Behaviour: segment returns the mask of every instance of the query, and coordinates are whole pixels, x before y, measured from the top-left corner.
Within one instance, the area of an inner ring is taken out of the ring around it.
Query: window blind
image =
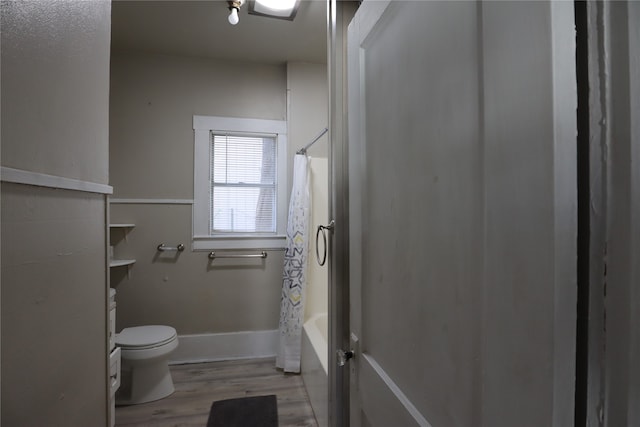
[[[276,233],[276,170],[277,148],[275,136],[260,136],[226,135],[211,133],[211,169],[210,228],[211,234],[220,233]]]

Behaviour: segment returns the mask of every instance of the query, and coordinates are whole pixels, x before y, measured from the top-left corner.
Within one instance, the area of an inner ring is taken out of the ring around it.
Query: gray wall
[[[189,334],[269,330],[278,328],[283,258],[283,251],[269,251],[265,262],[229,260],[208,261],[207,251],[191,252],[191,205],[167,203],[141,204],[117,203],[123,199],[172,199],[189,200],[193,198],[193,115],[240,117],[283,120],[290,116],[289,155],[319,131],[317,122],[326,123],[326,97],[315,96],[326,76],[325,66],[316,64],[268,65],[188,57],[177,57],[128,52],[113,53],[112,67],[110,167],[115,203],[111,203],[111,221],[137,224],[124,238],[123,230],[114,230],[111,235],[116,258],[134,258],[138,261],[130,270],[113,268],[111,285],[117,289],[117,330],[129,326],[158,323],[174,326],[180,335]],[[158,255],[155,247],[162,242],[171,245],[183,242],[188,248],[176,258],[173,253]],[[303,92],[296,83],[305,79],[314,81],[308,92]],[[295,106],[289,115],[287,110],[288,94],[290,104]]]
[[[65,1],[53,3],[45,1],[2,2],[2,166],[101,183],[108,182],[108,99],[105,95],[109,89],[108,71],[110,38],[110,1],[79,2]]]
[[[107,392],[106,297],[107,293],[106,242],[106,197],[102,194],[46,188],[2,182],[2,209],[1,335],[2,343],[2,424],[9,426],[62,425],[68,426],[107,425]],[[1,110],[2,166],[106,185],[108,181],[108,110],[110,19],[110,1],[74,2],[31,1],[27,2],[2,2]]]

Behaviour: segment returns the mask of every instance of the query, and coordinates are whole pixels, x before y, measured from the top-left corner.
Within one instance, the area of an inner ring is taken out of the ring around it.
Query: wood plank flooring
[[[189,427],[194,426],[205,427],[212,402],[230,398],[277,394],[279,427],[299,426],[304,427],[318,427],[300,375],[285,374],[275,368],[275,360],[271,358],[179,365],[170,366],[176,391],[169,397],[153,402],[116,408],[116,427],[144,426],[165,427]]]

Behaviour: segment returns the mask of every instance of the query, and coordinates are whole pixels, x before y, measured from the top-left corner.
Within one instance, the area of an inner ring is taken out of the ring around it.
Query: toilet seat
[[[122,349],[141,350],[149,349],[163,346],[172,342],[178,337],[175,329],[169,326],[153,325],[147,326],[142,326],[126,328],[116,335],[115,341],[117,346],[121,347]]]

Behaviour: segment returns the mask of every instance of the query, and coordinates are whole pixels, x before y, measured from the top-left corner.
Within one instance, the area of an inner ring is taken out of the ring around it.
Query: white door
[[[364,1],[348,29],[350,289],[352,345],[356,356],[349,362],[351,389],[351,425],[460,427],[573,426],[576,301],[576,104],[574,20],[572,2]]]

